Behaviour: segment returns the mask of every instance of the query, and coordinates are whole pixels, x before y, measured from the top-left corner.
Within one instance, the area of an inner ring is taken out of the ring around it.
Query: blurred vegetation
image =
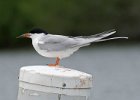
[[[0,47],[15,47],[19,45],[20,44],[25,44],[29,41],[25,40],[17,39],[15,37],[23,33],[28,32],[31,28],[36,27],[40,27],[45,29],[49,32],[54,34],[73,35],[71,36],[82,35],[89,35],[94,34],[114,28],[118,31],[116,35],[119,36],[127,36],[131,37],[130,41],[139,41],[140,37],[140,1],[138,0],[85,0],[1,0],[0,3],[0,14],[1,12],[0,21]]]

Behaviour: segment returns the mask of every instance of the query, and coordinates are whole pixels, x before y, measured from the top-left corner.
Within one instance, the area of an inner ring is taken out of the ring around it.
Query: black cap
[[[31,30],[30,29],[29,33],[33,34],[37,33],[36,34],[42,33],[47,34],[49,33],[44,30],[39,28],[35,28]]]

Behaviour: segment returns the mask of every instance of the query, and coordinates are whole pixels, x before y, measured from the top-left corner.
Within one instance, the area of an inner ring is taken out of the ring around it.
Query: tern
[[[68,57],[78,50],[79,48],[90,45],[91,43],[104,41],[116,39],[128,39],[128,37],[121,37],[105,38],[115,33],[117,31],[113,30],[115,29],[107,31],[93,35],[87,36],[83,36],[71,37],[73,36],[56,35],[50,34],[46,31],[42,29],[38,28],[35,28],[30,31],[29,32],[19,36],[16,38],[31,38],[32,42],[32,44],[35,50],[41,55],[45,57],[54,58],[56,58],[56,60],[55,64],[48,64],[48,66],[54,67],[58,67],[60,63],[60,59]]]

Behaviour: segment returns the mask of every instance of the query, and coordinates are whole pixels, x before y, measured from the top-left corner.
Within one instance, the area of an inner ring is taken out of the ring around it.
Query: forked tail
[[[128,39],[128,37],[114,37],[112,38],[102,39],[94,41],[95,42],[99,42],[111,40],[118,39]]]
[[[113,29],[113,30],[106,31],[98,34],[92,35],[87,37],[83,37],[87,39],[88,39],[89,42],[99,42],[111,40],[118,39],[128,39],[128,37],[118,37],[106,38],[107,37],[117,32]]]

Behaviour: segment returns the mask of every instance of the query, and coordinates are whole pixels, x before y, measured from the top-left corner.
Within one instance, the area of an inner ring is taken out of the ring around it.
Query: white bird
[[[97,34],[89,36],[82,36],[72,37],[60,35],[53,35],[41,29],[37,28],[34,29],[33,29],[29,32],[19,36],[18,38],[22,37],[27,38],[31,38],[32,40],[32,44],[35,50],[41,55],[45,57],[56,58],[56,63],[54,64],[47,64],[50,66],[55,66],[53,67],[59,66],[60,60],[61,59],[67,57],[69,57],[71,55],[81,47],[87,46],[91,44],[91,43],[105,41],[109,40],[122,38],[127,39],[129,38],[127,37],[116,37],[104,39],[104,38],[109,36],[115,33],[116,32],[115,30],[111,30],[107,31]]]

